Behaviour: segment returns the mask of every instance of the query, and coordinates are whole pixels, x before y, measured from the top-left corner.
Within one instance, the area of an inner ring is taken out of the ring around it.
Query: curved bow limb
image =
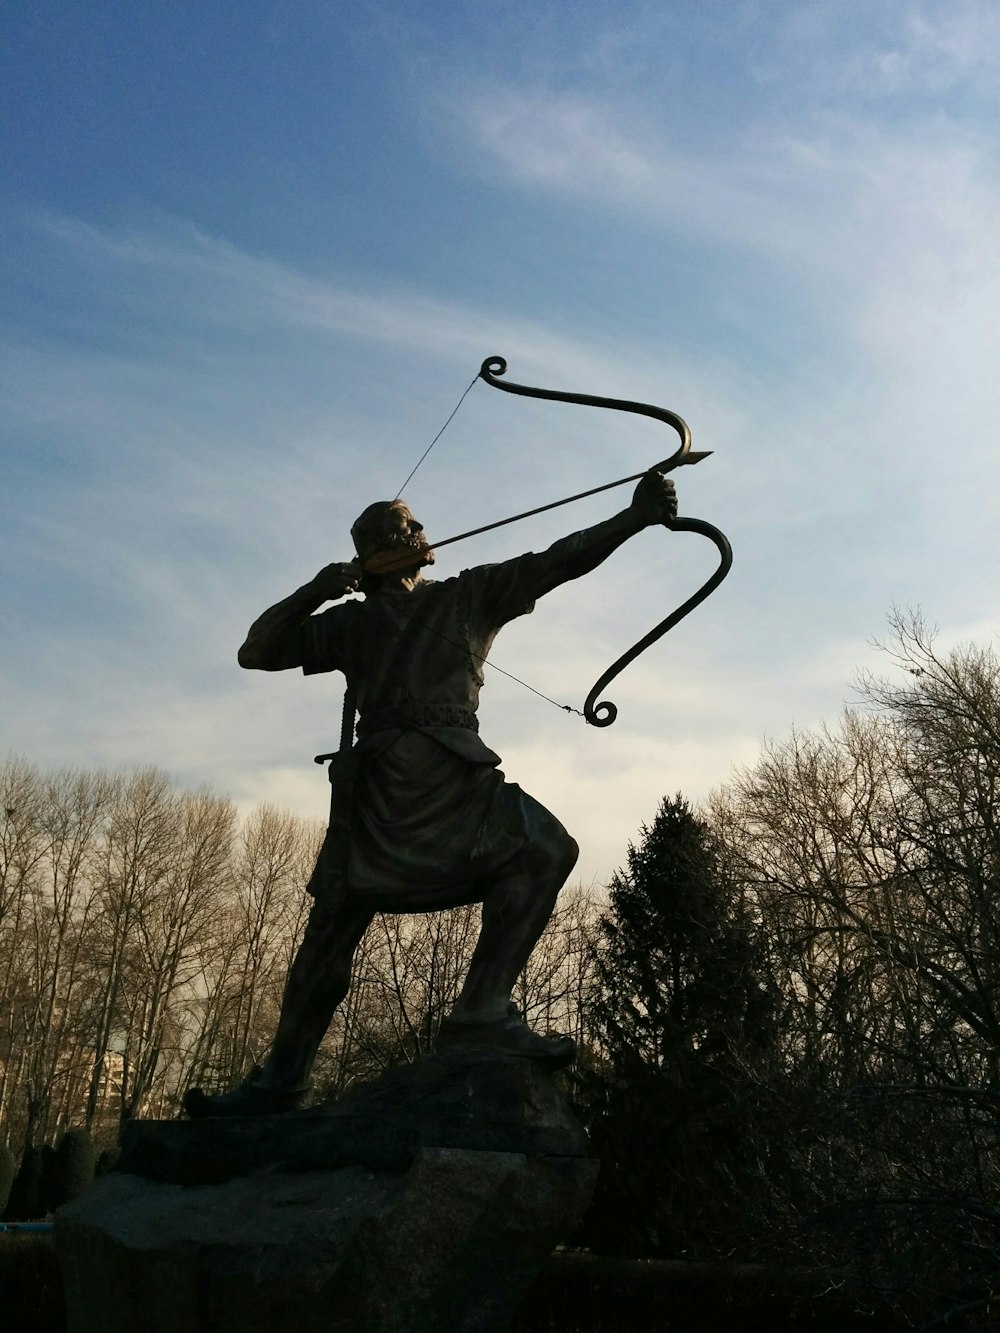
[[[614,678],[637,657],[679,623],[717,588],[728,574],[732,564],[732,548],[726,536],[717,528],[703,520],[688,518],[674,518],[663,525],[671,530],[694,532],[707,536],[720,552],[720,564],[709,578],[696,592],[611,665],[596,682],[588,694],[583,710],[586,722],[599,727],[606,727],[614,722],[618,714],[617,706],[609,701],[595,702],[597,697]]]
[[[478,375],[488,384],[511,394],[625,411],[647,416],[671,426],[681,438],[681,444],[674,454],[654,465],[617,479],[446,538],[427,543],[427,550],[438,550],[455,543],[621,486],[639,479],[651,471],[664,474],[684,464],[695,464],[710,456],[712,451],[692,451],[690,430],[682,418],[668,409],[653,405],[586,394],[542,389],[499,380],[495,377],[505,373],[507,364],[504,358],[495,356],[485,359]],[[365,561],[366,571],[376,574],[388,573],[407,566],[409,554],[403,556],[378,553]]]
[[[503,357],[493,356],[483,361],[479,376],[491,386],[511,394],[622,411],[646,416],[662,422],[674,429],[680,437],[681,444],[674,454],[645,470],[665,473],[686,462],[696,462],[708,455],[702,454],[691,455],[691,432],[683,418],[668,409],[654,405],[587,394],[543,389],[505,381],[498,378],[506,373],[507,363]]]
[[[703,520],[678,517],[663,524],[671,530],[699,533],[713,542],[720,554],[720,565],[698,590],[608,668],[591,689],[584,704],[584,716],[590,724],[600,727],[610,726],[619,714],[616,705],[609,701],[597,701],[597,696],[628,665],[682,620],[714,591],[728,574],[732,564],[732,548],[726,536],[717,528]],[[506,360],[499,356],[486,358],[481,367],[480,377],[493,387],[517,395],[636,413],[661,421],[676,431],[682,441],[675,453],[647,470],[664,474],[679,466],[698,462],[709,455],[691,451],[691,433],[684,419],[668,409],[653,405],[586,394],[542,389],[501,380],[507,369]],[[610,485],[638,479],[641,473]]]

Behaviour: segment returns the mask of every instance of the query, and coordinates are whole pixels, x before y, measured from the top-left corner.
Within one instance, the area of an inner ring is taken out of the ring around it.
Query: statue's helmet
[[[351,526],[351,535],[357,553],[362,562],[368,557],[383,547],[385,543],[384,516],[394,502],[391,501],[379,501],[368,505]]]

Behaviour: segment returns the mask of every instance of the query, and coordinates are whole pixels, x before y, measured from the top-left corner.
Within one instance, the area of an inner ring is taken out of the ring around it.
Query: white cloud
[[[611,108],[580,99],[576,94],[554,94],[497,87],[469,93],[454,120],[471,128],[478,149],[484,150],[513,178],[548,191],[561,191],[584,198],[607,212],[629,212],[645,222],[679,227],[741,247],[794,250],[808,256],[813,247],[788,215],[789,201],[780,198],[781,177],[794,170],[800,147],[793,143],[753,154],[757,171],[764,173],[772,188],[767,191],[744,159],[745,144],[725,162],[682,149],[646,123],[636,126]]]
[[[1000,12],[994,3],[979,3],[974,0],[949,0],[943,4],[918,6],[905,13],[895,32],[880,43],[860,52],[845,63],[844,88],[871,96],[897,95],[902,93],[939,94],[959,89],[969,91],[978,90],[993,99],[1000,70]]]
[[[870,283],[904,272],[918,302],[923,295],[914,263],[934,258],[949,277],[965,275],[987,263],[987,283],[994,283],[1000,194],[988,141],[981,133],[930,117],[893,130],[833,109],[785,126],[742,123],[725,150],[684,142],[679,129],[638,119],[610,105],[581,100],[578,95],[497,87],[466,94],[460,118],[481,149],[512,178],[537,190],[583,198],[604,213],[629,213],[647,227],[675,228],[700,239],[763,254],[802,271],[839,310],[844,300],[875,302]]]
[[[838,365],[813,364],[815,399],[802,414],[801,446],[777,451],[784,467],[797,456],[815,465],[817,451],[800,452],[812,433],[829,429],[824,445],[845,464],[842,486],[924,495],[918,519],[955,522],[964,502],[978,537],[986,532],[976,514],[994,503],[1000,291],[1000,184],[991,143],[982,130],[934,115],[881,125],[846,108],[806,112],[795,125],[749,120],[736,130],[729,148],[680,145],[680,131],[575,95],[496,88],[469,94],[463,119],[475,141],[512,180],[535,193],[569,197],[590,212],[630,217],[649,232],[683,236],[703,249],[706,264],[719,243],[745,253],[748,274],[757,255],[774,273],[774,304],[763,317],[779,318],[782,292],[793,302],[807,296],[817,350],[827,341],[837,349]],[[961,61],[962,43],[946,37],[942,18],[936,43]],[[786,421],[794,385],[780,385]],[[931,45],[931,35],[913,19],[923,44]]]

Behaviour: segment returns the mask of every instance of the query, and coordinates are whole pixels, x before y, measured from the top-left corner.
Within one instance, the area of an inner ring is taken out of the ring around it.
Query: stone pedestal
[[[556,1244],[575,1227],[592,1193],[598,1163],[586,1158],[583,1135],[551,1077],[522,1059],[471,1052],[428,1058],[359,1089],[335,1106],[267,1119],[137,1123],[128,1128],[118,1170],[56,1215],[56,1243],[66,1285],[69,1333],[352,1333],[491,1333],[504,1329],[526,1289]]]

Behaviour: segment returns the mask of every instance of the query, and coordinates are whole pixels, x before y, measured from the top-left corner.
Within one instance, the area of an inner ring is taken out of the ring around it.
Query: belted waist
[[[478,720],[474,710],[463,704],[410,704],[387,709],[368,711],[359,718],[357,725],[357,735],[361,737],[377,731],[431,727],[459,728],[479,732]]]

